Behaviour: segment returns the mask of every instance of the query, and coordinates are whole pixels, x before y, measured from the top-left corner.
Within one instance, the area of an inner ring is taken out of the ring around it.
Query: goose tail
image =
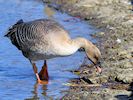
[[[13,26],[9,28],[7,34],[4,35],[4,37],[11,37],[12,33],[13,35],[16,27],[17,26],[20,24],[24,23],[25,22],[21,19],[17,21]]]

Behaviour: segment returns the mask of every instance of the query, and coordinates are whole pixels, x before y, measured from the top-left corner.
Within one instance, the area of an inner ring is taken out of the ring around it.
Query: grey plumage
[[[33,55],[33,52],[37,52],[37,49],[40,47],[36,48],[38,45],[42,45],[42,46],[46,44],[48,44],[46,40],[45,42],[45,39],[44,39],[46,35],[50,33],[52,31],[54,31],[56,34],[56,31],[63,31],[61,30],[65,31],[63,27],[61,26],[56,22],[52,20],[48,19],[40,19],[38,20],[27,22],[22,21],[24,20],[20,20],[10,28],[9,28],[8,32],[5,36],[9,38],[10,38],[11,42],[20,50],[21,50],[24,56],[28,58],[32,58],[29,56]]]

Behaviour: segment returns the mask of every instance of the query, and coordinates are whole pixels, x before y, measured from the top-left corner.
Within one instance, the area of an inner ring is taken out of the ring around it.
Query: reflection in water
[[[41,93],[45,96],[43,97],[47,97],[47,91],[46,93],[47,87],[47,85],[42,85],[42,87],[43,93]]]
[[[38,91],[40,84],[38,84],[37,82],[32,86],[34,86],[33,89],[32,94],[34,95],[30,98],[24,99],[27,100],[39,100],[39,98],[40,100]],[[46,100],[47,98],[48,100],[47,91],[46,93],[47,89],[47,85],[41,85],[42,90],[42,94]]]
[[[33,92],[32,90],[33,96],[32,98],[28,98],[25,100],[38,100],[39,99],[38,94],[38,85],[40,84],[36,83],[35,84],[33,90],[34,88]]]
[[[5,0],[0,0],[0,13],[1,11],[0,18],[0,41],[1,39],[0,44],[1,44],[0,49],[0,99],[3,100],[23,100],[27,97],[27,100],[42,100],[52,98],[61,98],[64,94],[60,92],[63,91],[69,88],[69,87],[63,85],[63,84],[68,82],[71,78],[76,78],[77,76],[68,71],[71,70],[76,69],[82,64],[85,54],[83,53],[77,53],[71,56],[67,57],[52,59],[48,61],[48,69],[50,77],[49,84],[47,85],[42,85],[34,84],[34,82],[36,82],[34,74],[30,62],[22,56],[21,52],[16,49],[10,42],[9,39],[3,37],[8,28],[9,27],[17,21],[17,20],[22,19],[25,21],[29,21],[37,19],[51,17],[62,25],[69,31],[72,38],[79,36],[85,37],[92,41],[93,39],[88,34],[96,32],[96,29],[95,29],[79,19],[74,18],[74,20],[73,21],[73,17],[67,15],[67,14],[54,11],[53,11],[49,8],[45,8],[41,0],[8,0],[8,2],[5,2]],[[38,68],[39,70],[41,66],[41,62],[38,62]]]

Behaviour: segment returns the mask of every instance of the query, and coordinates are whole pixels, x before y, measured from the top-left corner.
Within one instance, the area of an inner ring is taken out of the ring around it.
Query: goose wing
[[[48,45],[48,38],[46,41],[46,36],[51,33],[56,33],[57,35],[60,31],[64,31],[65,33],[65,29],[56,22],[52,20],[48,19],[41,19],[37,20],[28,22],[23,22],[23,20],[19,20],[16,24],[12,26],[13,27],[9,29],[9,31],[5,36],[9,37],[14,45],[20,50],[25,51],[31,50],[34,47],[38,45]]]

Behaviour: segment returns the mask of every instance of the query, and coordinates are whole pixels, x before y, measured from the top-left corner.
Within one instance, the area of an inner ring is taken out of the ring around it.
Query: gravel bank
[[[98,38],[98,42],[97,45],[100,49],[102,53],[102,62],[103,72],[100,76],[95,72],[92,73],[93,67],[90,65],[84,65],[79,68],[79,70],[73,72],[78,74],[81,78],[74,80],[72,80],[71,84],[77,84],[80,86],[71,86],[70,84],[70,89],[68,94],[63,98],[66,99],[70,99],[72,98],[78,100],[76,99],[93,100],[108,100],[132,100],[133,98],[131,96],[133,89],[133,35],[133,7],[130,2],[132,2],[128,0],[44,0],[44,2],[47,2],[49,6],[53,7],[58,10],[69,13],[70,15],[81,18],[81,19],[85,20],[94,25],[98,28],[100,28],[102,31],[93,35],[93,37]],[[94,87],[89,87],[88,83],[89,84],[102,84],[102,86]]]

